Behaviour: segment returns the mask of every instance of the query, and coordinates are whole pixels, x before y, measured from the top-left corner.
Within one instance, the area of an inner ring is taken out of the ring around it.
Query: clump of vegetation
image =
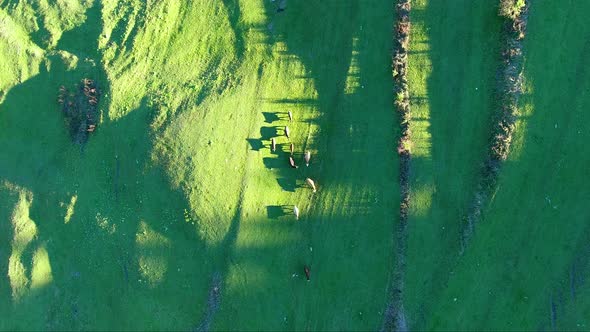
[[[84,78],[81,82],[71,93],[65,86],[60,86],[58,101],[62,106],[62,112],[64,113],[66,125],[69,129],[70,135],[73,142],[79,144],[83,144],[87,142],[89,134],[96,130],[98,114],[98,105],[100,96],[100,92],[93,79]]]
[[[512,19],[515,19],[520,16],[522,9],[526,6],[525,0],[500,0],[499,11],[499,15],[505,17]]]
[[[492,135],[490,151],[490,158],[496,161],[501,162],[507,159],[510,148],[514,126],[517,117],[518,107],[517,109],[518,99],[522,90],[522,74],[524,58],[522,49],[523,47],[522,40],[524,37],[526,29],[526,4],[524,0],[509,0],[519,7],[517,16],[512,17],[505,23],[504,34],[506,39],[502,53],[502,60],[503,66],[498,84],[498,92],[501,97],[500,101],[499,110],[496,116],[495,127]],[[502,0],[501,5],[507,1]]]

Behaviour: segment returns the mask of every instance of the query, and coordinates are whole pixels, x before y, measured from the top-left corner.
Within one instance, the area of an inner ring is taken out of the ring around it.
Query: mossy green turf
[[[45,329],[160,329],[189,330],[203,323],[214,273],[220,273],[223,279],[220,306],[212,321],[212,329],[375,329],[381,326],[393,260],[393,229],[396,222],[398,194],[390,61],[393,13],[390,1],[353,1],[289,2],[286,12],[276,13],[276,3],[269,1],[75,1],[20,1],[0,0],[0,317],[0,330]],[[95,79],[102,90],[100,125],[83,148],[71,144],[56,98],[61,84],[71,89],[85,76]],[[300,169],[290,170],[286,161],[287,139],[281,135],[285,124],[290,127]],[[317,181],[319,189],[314,195],[303,183],[308,176]],[[279,152],[270,154],[268,140],[278,134]],[[313,279],[308,283],[302,274],[303,264],[311,265]],[[304,167],[301,152],[312,150],[311,167]],[[290,212],[294,203],[301,209],[301,220],[295,221]],[[284,120],[287,110],[294,112],[294,123]]]
[[[501,173],[498,187],[464,254],[459,256],[461,220],[473,196],[473,185],[487,137],[499,56],[499,22],[492,2],[456,1],[452,2],[418,1],[414,3],[412,39],[409,59],[411,74],[410,91],[416,98],[412,110],[415,117],[413,137],[419,154],[413,163],[413,206],[410,220],[406,303],[411,329],[525,330],[564,329],[585,330],[589,328],[588,266],[589,212],[587,205],[590,194],[585,178],[590,164],[587,143],[590,134],[588,114],[590,74],[587,67],[589,32],[583,13],[590,10],[590,3],[577,1],[565,2],[531,1],[528,31],[525,43],[525,90],[520,102],[520,114],[510,156]]]

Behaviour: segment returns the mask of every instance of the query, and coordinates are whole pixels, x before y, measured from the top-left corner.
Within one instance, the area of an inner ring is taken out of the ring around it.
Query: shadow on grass
[[[27,271],[32,269],[31,253],[42,245],[47,250],[51,267],[52,282],[29,293],[23,301],[11,303],[11,315],[2,306],[2,316],[10,318],[2,325],[8,329],[51,329],[56,330],[89,329],[183,329],[191,319],[181,315],[197,315],[193,299],[205,296],[206,272],[213,269],[212,263],[208,263],[204,244],[197,235],[196,227],[184,221],[183,211],[190,209],[183,194],[170,186],[165,171],[153,164],[150,125],[153,112],[143,99],[141,106],[116,122],[110,121],[106,112],[109,108],[109,98],[103,98],[99,104],[105,119],[90,136],[83,152],[69,140],[63,116],[56,101],[59,85],[70,87],[86,76],[98,82],[102,96],[111,95],[107,77],[102,67],[97,41],[102,30],[101,8],[98,1],[87,11],[85,24],[64,34],[57,47],[78,55],[80,62],[76,69],[69,70],[58,56],[51,56],[49,70],[43,65],[38,75],[11,89],[0,107],[0,144],[7,146],[0,150],[0,178],[31,191],[32,199],[29,214],[38,229],[38,239],[29,243],[22,261]],[[170,241],[158,247],[147,246],[138,241],[146,229]],[[64,222],[64,203],[77,196],[70,222]],[[165,272],[154,276],[153,271],[146,270],[146,262],[160,262],[156,268]],[[187,307],[180,316],[177,306],[181,303]],[[2,232],[0,240],[4,240],[11,232]],[[5,249],[1,247],[0,257],[4,263]],[[10,291],[0,286],[1,296]],[[6,275],[5,266],[0,266],[0,271]],[[137,322],[131,317],[145,317]],[[181,317],[171,321],[166,317]]]
[[[241,21],[241,9],[238,0],[221,0],[222,3],[226,9],[228,18],[230,25],[235,37],[234,47],[235,47],[238,58],[241,59],[243,58],[245,48],[244,35],[245,33],[243,25]]]
[[[0,184],[0,313],[7,313],[10,309],[11,305],[12,291],[9,276],[9,259],[11,250],[11,246],[14,234],[11,219],[12,219],[11,212],[17,201],[16,193],[11,193],[9,189]]]
[[[341,228],[359,226],[361,218],[372,216],[385,225],[395,222],[388,212],[396,194],[394,147],[391,98],[371,95],[361,96],[359,91],[345,95],[345,88],[353,53],[353,42],[358,36],[360,25],[356,18],[363,7],[361,2],[353,0],[334,7],[335,2],[290,2],[286,12],[276,13],[276,5],[268,1],[263,1],[268,19],[266,26],[253,27],[267,33],[267,43],[276,41],[285,43],[288,51],[280,60],[297,59],[302,62],[309,74],[301,78],[313,80],[313,86],[317,93],[317,98],[309,99],[283,98],[267,101],[279,105],[315,107],[320,116],[313,120],[320,128],[322,135],[318,140],[317,153],[310,168],[302,167],[296,170],[290,168],[285,147],[290,143],[282,137],[281,127],[261,127],[259,142],[254,138],[247,139],[253,149],[258,149],[273,137],[280,138],[276,158],[263,158],[264,165],[274,170],[279,186],[293,193],[306,177],[320,178],[319,183],[326,186],[339,185],[351,190],[341,192],[347,195],[341,213],[326,213],[322,224],[304,224],[298,231],[302,232],[295,245],[299,251],[293,253],[288,262],[280,265],[293,265],[312,264],[314,271],[319,271],[308,253],[312,243],[324,243],[330,222],[345,220]],[[228,8],[229,18],[238,43],[242,43],[249,27],[242,26],[238,1],[224,1],[224,5]],[[266,247],[228,250],[227,255],[243,264],[252,258],[270,254]],[[358,47],[360,75],[353,75],[355,79],[371,81],[373,76],[364,77],[364,70],[370,73],[375,60],[370,53]],[[267,205],[267,218],[278,218],[287,212],[280,207]],[[367,111],[358,107],[349,107],[349,103],[361,105],[368,100],[383,99],[383,103],[379,105],[371,104]],[[228,303],[222,311],[237,312],[241,304]],[[233,248],[235,241],[230,232],[222,247]],[[389,18],[380,20],[384,31],[390,31],[392,22]],[[272,123],[281,119],[271,114],[263,114],[265,122]],[[377,194],[363,192],[357,188],[379,188]],[[386,270],[391,257],[384,255],[383,262],[378,263]],[[390,77],[390,66],[383,66],[383,76],[378,77]],[[390,51],[385,42],[382,51],[386,59]],[[390,239],[390,234],[381,231],[383,241]],[[381,92],[389,97],[391,86]],[[307,146],[305,142],[295,148],[300,151]],[[297,154],[296,162],[302,165],[301,154]],[[317,295],[310,295],[316,301],[324,301]],[[341,301],[348,292],[339,293]],[[351,231],[348,236],[356,238],[357,234]],[[316,325],[308,328],[320,328],[325,325]],[[338,30],[325,28],[339,26]],[[226,322],[233,322],[228,315]],[[239,218],[231,223],[239,224]],[[346,325],[337,325],[344,330]],[[238,209],[236,216],[242,214]],[[286,329],[295,329],[293,325]]]
[[[415,45],[427,43],[427,51],[409,51],[410,57],[426,58],[432,69],[426,81],[427,94],[423,95],[411,95],[411,104],[418,106],[428,103],[429,118],[412,118],[413,123],[426,122],[423,126],[431,137],[425,149],[429,153],[428,158],[412,158],[413,169],[436,171],[435,175],[412,174],[412,189],[435,188],[427,199],[431,202],[427,208],[415,203],[415,209],[425,209],[411,216],[410,237],[414,239],[409,258],[414,260],[408,270],[415,274],[407,275],[406,285],[417,292],[407,291],[405,297],[410,330],[432,329],[432,318],[439,305],[448,300],[440,297],[444,292],[459,261],[460,239],[462,220],[476,186],[479,167],[486,153],[488,135],[495,96],[486,88],[496,86],[496,70],[499,66],[500,21],[494,4],[463,2],[449,4],[438,2],[429,2],[424,9],[412,8],[411,17],[413,24],[423,26],[426,32],[425,41],[410,41]],[[430,245],[430,254],[422,255],[415,253],[422,245],[420,239],[435,239]],[[478,48],[456,45],[469,45],[484,44],[488,51],[481,53]],[[472,74],[473,63],[478,63],[479,76]],[[465,93],[466,89],[473,89],[473,93]]]
[[[291,214],[293,214],[293,206],[291,205],[275,205],[271,206],[267,206],[266,208],[267,212],[267,217],[270,219],[278,219],[281,217]]]
[[[283,120],[287,118],[288,118],[286,112],[262,112],[263,115],[266,123],[272,123],[275,121]]]
[[[264,144],[261,139],[248,138],[247,140],[251,147],[251,150],[256,151],[260,151],[264,146]]]

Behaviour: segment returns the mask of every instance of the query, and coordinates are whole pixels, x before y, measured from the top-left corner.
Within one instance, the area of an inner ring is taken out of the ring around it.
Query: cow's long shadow
[[[50,57],[41,67],[38,75],[10,90],[0,109],[0,178],[33,193],[29,214],[38,229],[37,240],[29,245],[43,245],[48,252],[52,282],[21,301],[11,303],[10,313],[0,306],[2,317],[9,317],[5,327],[12,329],[64,329],[185,328],[190,319],[164,319],[168,317],[180,317],[178,303],[194,303],[194,298],[203,297],[207,290],[203,287],[192,289],[191,285],[206,285],[209,266],[204,257],[204,245],[199,239],[193,225],[184,222],[183,212],[189,207],[182,192],[170,188],[165,172],[153,163],[150,124],[152,111],[143,100],[142,105],[121,119],[111,122],[106,111],[111,107],[107,97],[102,100],[103,119],[83,149],[71,142],[56,100],[59,85],[70,87],[85,77],[96,79],[103,96],[111,94],[102,64],[97,41],[102,28],[101,9],[97,1],[87,12],[87,21],[81,26],[64,34],[57,47],[78,56],[79,64],[73,71],[59,56]],[[71,218],[66,222],[64,204],[72,201],[75,196]],[[10,285],[6,266],[1,265],[2,284]],[[11,298],[10,288],[0,287],[2,300]],[[155,235],[159,242],[141,241],[142,236]],[[0,247],[0,258],[5,259],[7,247]],[[30,260],[22,262],[29,271],[32,267]],[[190,315],[192,311],[182,308],[183,314]],[[2,240],[11,234],[2,232]],[[132,318],[143,317],[140,322]]]

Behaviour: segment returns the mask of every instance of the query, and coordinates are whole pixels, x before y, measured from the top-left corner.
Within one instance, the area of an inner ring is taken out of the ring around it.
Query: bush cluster
[[[400,0],[396,6],[398,17],[394,30],[394,50],[392,60],[394,84],[395,106],[399,116],[400,136],[398,143],[397,151],[400,157],[400,181],[402,198],[400,214],[401,212],[402,221],[406,221],[409,201],[409,173],[410,151],[410,118],[411,120],[407,75],[407,67],[409,36],[411,24],[409,15],[411,7],[409,0]]]
[[[89,134],[95,131],[97,125],[98,109],[98,105],[100,93],[98,88],[93,80],[85,78],[76,87],[72,93],[65,86],[61,86],[59,92],[58,101],[62,107],[62,111],[65,117],[66,126],[68,127],[71,138],[74,143],[83,144],[87,142]]]
[[[500,0],[499,9],[499,15],[513,20],[519,17],[526,4],[524,0]]]
[[[522,40],[526,30],[526,22],[527,6],[520,8],[518,16],[508,19],[504,26],[504,31],[505,41],[502,52],[502,68],[498,83],[499,107],[494,124],[491,141],[490,154],[490,158],[496,161],[504,161],[508,157],[517,114],[517,109],[518,99],[522,91],[523,48]]]

